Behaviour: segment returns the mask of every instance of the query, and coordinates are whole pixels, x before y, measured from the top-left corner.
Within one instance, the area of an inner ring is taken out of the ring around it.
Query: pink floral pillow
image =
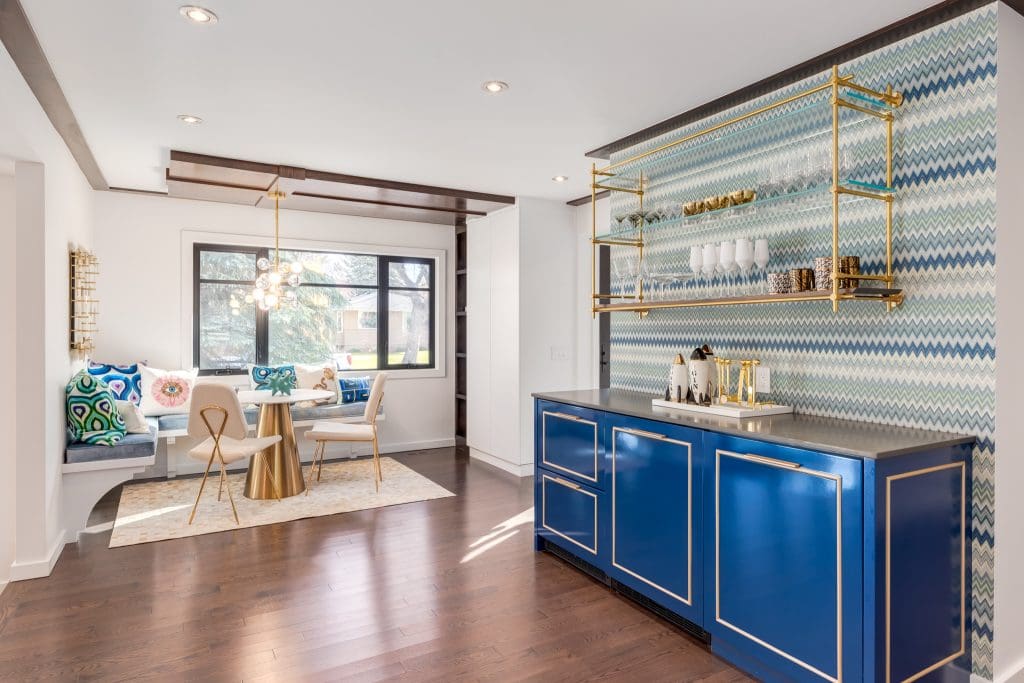
[[[191,396],[197,373],[195,370],[181,371],[169,371],[140,366],[142,376],[141,387],[142,398],[140,406],[145,416],[156,416],[172,414],[185,414],[189,412]]]

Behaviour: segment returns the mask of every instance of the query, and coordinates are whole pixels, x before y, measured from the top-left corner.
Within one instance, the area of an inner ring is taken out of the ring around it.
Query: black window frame
[[[299,286],[377,290],[377,367],[365,371],[430,370],[437,369],[437,259],[428,257],[304,249],[283,248],[281,252],[350,255],[376,258],[377,262],[377,281],[375,285],[360,285],[325,283],[305,284]],[[392,291],[424,291],[428,293],[428,322],[429,332],[428,363],[392,364],[388,362],[389,315],[389,297]],[[273,249],[264,247],[203,243],[193,243],[193,366],[197,368],[199,376],[230,376],[247,374],[247,368],[200,368],[200,290],[202,284],[223,284],[253,287],[257,274],[255,268],[252,281],[201,278],[201,260],[203,252],[219,252],[252,254],[255,262],[261,258],[270,258]],[[428,266],[428,287],[399,287],[390,285],[390,266],[394,263],[419,263]],[[269,311],[262,311],[256,307],[256,365],[267,365],[269,358]]]

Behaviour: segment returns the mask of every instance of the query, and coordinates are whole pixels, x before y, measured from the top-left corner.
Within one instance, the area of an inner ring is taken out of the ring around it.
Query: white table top
[[[333,397],[333,393],[325,390],[305,389],[293,389],[290,395],[278,395],[274,396],[270,390],[244,390],[238,392],[238,398],[243,405],[248,404],[291,404],[306,401],[314,401],[326,399]]]

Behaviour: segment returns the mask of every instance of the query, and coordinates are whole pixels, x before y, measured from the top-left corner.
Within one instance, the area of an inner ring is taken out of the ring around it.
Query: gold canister
[[[684,215],[689,216],[695,215],[705,211],[705,202],[702,200],[687,202],[683,206],[683,211]]]
[[[855,275],[860,273],[860,261],[859,256],[842,256],[840,259],[840,266],[839,271],[840,275]],[[859,280],[855,278],[844,278],[840,280],[840,288],[855,288],[859,286]]]
[[[799,268],[790,270],[791,291],[796,292],[808,291],[813,290],[815,285],[814,272],[813,268]]]

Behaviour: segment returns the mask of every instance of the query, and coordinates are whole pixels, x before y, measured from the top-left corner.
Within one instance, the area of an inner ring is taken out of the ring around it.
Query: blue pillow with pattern
[[[127,432],[127,427],[116,406],[114,394],[105,383],[84,369],[73,377],[66,388],[67,426],[74,441],[90,444],[113,446],[122,440]]]
[[[295,365],[267,366],[250,365],[249,369],[250,385],[253,390],[271,390],[270,381],[273,376],[279,378],[291,378],[292,387],[297,386],[297,377]]]
[[[137,405],[141,403],[141,373],[138,363],[128,365],[104,364],[89,361],[88,373],[104,382],[112,392],[116,400],[130,401]]]
[[[340,403],[344,404],[368,401],[372,382],[371,377],[360,377],[344,378],[339,378],[340,399]]]

